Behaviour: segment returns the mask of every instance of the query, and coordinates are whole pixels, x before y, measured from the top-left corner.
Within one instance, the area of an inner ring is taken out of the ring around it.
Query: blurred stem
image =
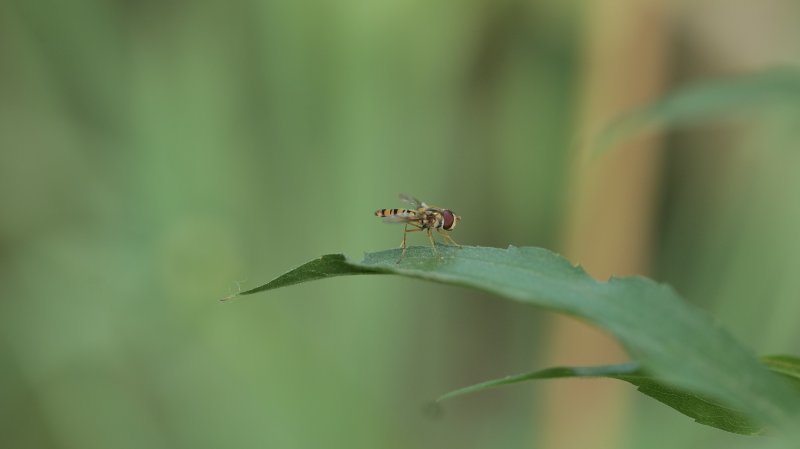
[[[643,274],[647,271],[651,248],[654,209],[660,170],[660,154],[656,137],[635,141],[613,150],[598,160],[587,160],[583,147],[573,155],[571,193],[562,250],[569,259],[580,264],[595,278],[604,279],[612,275]],[[578,126],[582,136],[591,139],[599,129],[622,112],[657,96],[663,88],[668,55],[669,14],[666,0],[614,0],[603,2],[588,2],[585,66]],[[620,432],[628,407],[627,387],[610,383],[563,381],[549,385],[542,439],[537,446],[552,449],[588,447],[597,448],[615,448],[620,446]],[[614,340],[594,328],[568,318],[555,318],[551,328],[548,366],[576,364],[607,364],[623,361],[628,358]]]

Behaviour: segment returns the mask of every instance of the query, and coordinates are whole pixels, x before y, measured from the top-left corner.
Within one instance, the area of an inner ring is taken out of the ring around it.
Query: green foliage
[[[800,358],[786,355],[762,356],[762,363],[767,366],[771,370],[779,374],[788,380],[796,389],[800,390]]]
[[[4,448],[182,448],[255,447],[348,449],[534,447],[545,430],[527,416],[543,399],[512,395],[490,413],[452,413],[435,427],[416,413],[418,403],[489,368],[501,376],[538,361],[553,343],[541,338],[550,315],[507,302],[456,301],[470,291],[397,278],[335,280],[279,291],[280,295],[221,305],[204,297],[227,295],[232,281],[282,271],[292,263],[333,252],[361,256],[361,250],[400,240],[400,229],[375,224],[373,208],[394,207],[398,188],[450,207],[466,218],[457,240],[504,248],[511,241],[559,247],[571,209],[574,154],[564,150],[574,138],[576,120],[590,100],[598,112],[618,108],[619,96],[610,95],[596,103],[579,86],[595,82],[586,68],[587,44],[598,41],[588,19],[609,6],[598,2],[322,2],[294,1],[113,2],[93,0],[70,2],[10,0],[0,3],[0,205],[1,279],[0,326],[0,431]],[[726,128],[662,142],[669,153],[659,171],[660,193],[649,206],[651,264],[685,296],[699,302],[757,351],[794,353],[797,348],[800,280],[800,176],[796,176],[799,134],[796,109],[770,110],[770,124],[745,133]],[[653,20],[666,24],[668,59],[659,73],[635,71],[637,53],[628,53],[625,82],[643,83],[725,70],[783,63],[800,53],[795,0],[767,2],[699,2],[657,9],[668,16],[648,16],[613,31],[620,37]],[[730,447],[731,435],[702,425],[665,435],[659,414],[642,413],[639,401],[617,429],[596,436],[621,448]],[[725,142],[725,152],[696,153],[709,142]],[[616,48],[603,46],[602,61],[617,61]],[[413,282],[414,298],[404,289],[386,286]]]
[[[740,411],[733,409],[714,399],[688,391],[666,385],[645,371],[636,363],[586,367],[557,367],[490,380],[452,391],[439,397],[436,402],[497,387],[533,380],[565,378],[594,378],[601,377],[622,380],[636,386],[639,391],[692,418],[699,423],[734,433],[753,435],[764,433],[765,428],[756,424]],[[761,362],[772,371],[786,377],[796,391],[800,394],[800,358],[785,355],[763,357]]]
[[[241,292],[222,299],[225,300],[231,299],[239,295],[246,295],[296,284],[310,281],[345,275],[374,273],[374,271],[357,267],[348,263],[344,255],[338,254],[332,254],[320,257],[290,271],[268,283],[256,288]]]
[[[299,267],[262,286],[240,293],[244,295],[328,277],[361,274],[394,274],[479,289],[510,299],[546,308],[591,322],[614,335],[639,365],[594,368],[584,371],[568,368],[546,370],[542,376],[557,377],[588,375],[607,375],[638,385],[642,392],[673,407],[705,424],[740,433],[754,433],[763,425],[789,428],[800,407],[800,396],[784,382],[761,365],[756,358],[727,332],[713,323],[704,313],[684,301],[669,287],[641,277],[612,278],[607,282],[598,282],[554,252],[539,248],[440,247],[440,257],[434,256],[428,247],[412,247],[401,261],[400,250],[389,250],[367,254],[362,262],[350,261],[342,255],[327,255]],[[796,359],[767,359],[791,375],[798,374]],[[697,395],[684,401],[668,398],[677,391],[690,391]],[[512,378],[499,381],[502,385],[524,379]],[[748,420],[734,410],[743,410],[753,421]],[[654,377],[641,375],[639,366]],[[721,410],[723,415],[716,419],[711,416]],[[713,397],[713,404],[705,401]]]
[[[766,71],[733,78],[715,80],[673,91],[651,103],[631,111],[614,121],[603,130],[592,143],[592,154],[598,154],[604,152],[623,140],[643,131],[670,128],[722,117],[732,116],[738,113],[751,112],[760,107],[786,105],[795,108],[800,104],[800,70],[786,68]]]

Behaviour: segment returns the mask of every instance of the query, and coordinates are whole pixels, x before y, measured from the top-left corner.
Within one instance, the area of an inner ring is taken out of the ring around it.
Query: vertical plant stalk
[[[569,207],[562,250],[570,260],[580,263],[591,276],[605,280],[612,275],[646,274],[650,260],[654,204],[659,178],[661,154],[657,151],[658,139],[652,137],[631,142],[599,159],[589,161],[584,141],[574,154]],[[612,2],[587,3],[585,75],[577,129],[582,137],[589,138],[618,115],[657,96],[663,89],[668,52],[669,15],[666,1],[617,0]],[[542,441],[536,446],[556,449],[581,447],[608,448],[618,447],[621,428],[627,413],[629,399],[626,387],[608,382],[563,382],[550,385],[547,394],[545,420],[539,424]],[[565,317],[554,318],[551,329],[548,366],[570,364],[603,364],[623,361],[628,358],[616,342],[597,329]]]

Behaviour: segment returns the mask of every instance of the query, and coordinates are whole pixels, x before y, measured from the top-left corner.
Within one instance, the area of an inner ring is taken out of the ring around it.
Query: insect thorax
[[[442,214],[437,211],[426,210],[424,215],[422,221],[423,228],[441,228],[443,224],[443,219]]]

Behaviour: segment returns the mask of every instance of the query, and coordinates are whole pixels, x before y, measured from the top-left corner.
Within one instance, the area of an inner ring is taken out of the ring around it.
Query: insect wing
[[[404,194],[400,193],[402,194],[399,194],[399,198],[400,200],[417,208],[423,207],[423,203],[421,201],[414,197]]]
[[[427,204],[412,196],[401,193],[399,196],[400,200],[406,203],[411,205],[417,209],[423,209],[428,207]]]
[[[385,223],[406,223],[418,221],[419,217],[416,211],[407,210],[403,210],[395,214],[385,216],[381,219]]]

